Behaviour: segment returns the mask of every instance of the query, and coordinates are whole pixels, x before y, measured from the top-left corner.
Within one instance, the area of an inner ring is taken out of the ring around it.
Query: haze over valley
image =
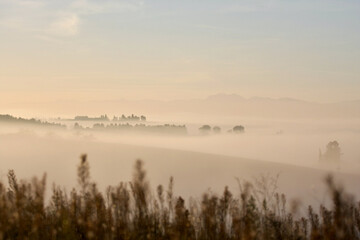
[[[152,0],[0,0],[0,240],[14,239],[45,240],[51,239],[132,240],[145,239],[180,240],[339,240],[360,239],[360,0],[318,0],[239,0],[178,1]]]

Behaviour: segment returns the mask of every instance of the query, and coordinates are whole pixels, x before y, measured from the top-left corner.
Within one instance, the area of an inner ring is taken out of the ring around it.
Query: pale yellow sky
[[[56,1],[34,0],[0,0],[0,101],[10,104],[14,102],[43,102],[55,100],[159,99],[203,98],[215,93],[236,93],[245,97],[259,96],[276,98],[288,97],[321,102],[328,102],[357,99],[360,91],[360,3],[356,1],[323,0],[315,1],[265,0],[222,1],[210,0],[205,2],[183,1],[93,0],[72,0]]]

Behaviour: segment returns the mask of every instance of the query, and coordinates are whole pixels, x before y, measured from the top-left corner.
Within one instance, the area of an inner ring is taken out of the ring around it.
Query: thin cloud
[[[74,13],[70,13],[72,14],[64,14],[66,15],[60,17],[52,24],[50,30],[48,31],[52,33],[55,35],[72,36],[77,34],[79,30],[79,28],[80,20],[78,15]]]
[[[70,5],[70,8],[82,15],[96,14],[112,12],[133,11],[135,11],[141,8],[144,4],[144,2],[140,1],[125,1],[107,0],[103,1],[93,0],[75,0],[77,1],[73,1]]]
[[[35,37],[43,36],[42,39],[45,39],[57,37],[69,37],[76,36],[80,31],[80,26],[86,23],[86,18],[88,15],[101,14],[112,12],[135,11],[141,8],[145,4],[141,1],[129,0],[106,0],[102,1],[96,0],[69,0],[57,1],[35,0],[0,0],[0,8],[3,10],[0,19],[0,28],[4,28],[15,29],[24,32],[33,32]]]

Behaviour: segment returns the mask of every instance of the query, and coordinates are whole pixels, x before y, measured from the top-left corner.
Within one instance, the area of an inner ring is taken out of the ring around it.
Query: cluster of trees
[[[94,124],[92,128],[89,127],[85,128],[80,125],[76,123],[75,122],[74,129],[81,130],[100,130],[119,131],[124,130],[122,131],[139,132],[157,133],[166,134],[187,134],[187,129],[185,125],[175,125],[171,124],[157,125],[152,125],[138,124],[132,125],[128,123],[123,124],[113,123],[109,124],[99,123]]]
[[[146,117],[144,115],[138,116],[137,116],[133,114],[129,115],[130,116],[125,116],[123,113],[121,117],[114,116],[113,119],[113,121],[146,121]]]
[[[208,134],[212,132],[216,134],[217,134],[221,133],[222,129],[218,126],[211,127],[210,125],[204,125],[198,129],[203,134]],[[246,130],[245,129],[242,125],[239,125],[235,126],[231,129],[226,132],[233,133],[242,133]]]
[[[322,162],[331,162],[336,163],[340,162],[340,159],[342,154],[340,146],[338,142],[336,141],[330,141],[326,146],[326,150],[324,154],[319,149],[319,160]]]
[[[109,117],[105,114],[106,115],[101,115],[100,117],[96,117],[80,116],[75,116],[74,120],[77,121],[109,121]]]
[[[104,194],[100,192],[96,184],[90,177],[90,167],[86,155],[82,155],[77,171],[78,177],[78,187],[73,189],[68,195],[61,187],[54,185],[50,201],[45,201],[46,175],[41,179],[35,178],[30,182],[18,181],[13,170],[8,172],[8,187],[0,181],[0,239],[75,239],[113,240],[118,239],[136,240],[141,239],[156,239],[233,240],[237,239],[252,240],[276,240],[280,239],[303,240],[360,240],[360,205],[335,184],[332,178],[328,177],[326,182],[333,201],[331,209],[321,206],[317,214],[310,205],[307,214],[297,217],[298,204],[293,206],[291,212],[288,211],[286,196],[275,192],[276,184],[269,191],[267,182],[260,181],[239,183],[240,194],[232,194],[226,186],[222,194],[204,193],[201,200],[191,199],[187,204],[183,198],[174,194],[173,189],[174,182],[172,177],[167,188],[160,185],[152,192],[142,162],[136,161],[132,182],[122,182],[115,186],[109,186]]]
[[[39,120],[34,118],[28,119],[23,118],[19,117],[18,118],[8,114],[6,115],[0,115],[0,122],[10,123],[23,124],[29,124],[41,126],[51,127],[62,128],[66,128],[66,126],[59,123],[55,123],[44,121]]]
[[[128,116],[125,116],[123,113],[121,117],[115,116],[113,117],[112,121],[146,121],[146,117],[144,115],[138,116],[132,114]],[[73,119],[70,120],[81,121],[110,121],[110,118],[106,115],[108,114],[104,114],[99,117],[77,116]]]

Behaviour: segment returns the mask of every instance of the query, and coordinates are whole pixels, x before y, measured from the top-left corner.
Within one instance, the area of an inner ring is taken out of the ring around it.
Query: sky
[[[257,96],[278,98],[287,97],[322,102],[342,101],[360,99],[360,0],[354,0],[197,0],[146,0],[0,0],[0,102],[69,100],[150,99],[175,99],[200,98],[219,93],[235,93],[245,97]]]

